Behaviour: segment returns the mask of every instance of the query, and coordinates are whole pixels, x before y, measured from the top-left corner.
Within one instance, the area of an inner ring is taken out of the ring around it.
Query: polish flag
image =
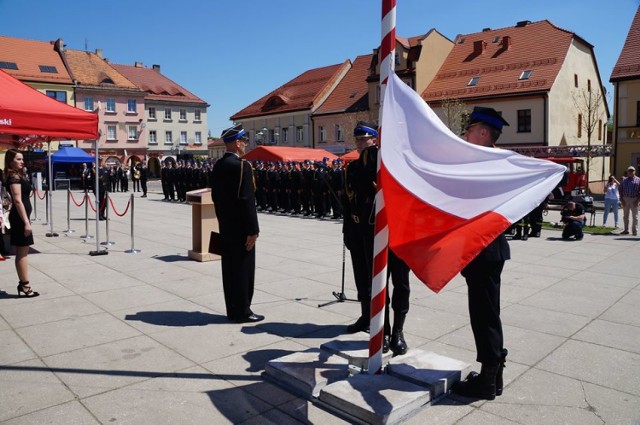
[[[389,247],[408,264],[416,276],[432,290],[438,292],[459,272],[499,235],[542,202],[562,178],[566,167],[548,161],[526,157],[508,150],[483,147],[471,144],[459,138],[448,129],[420,96],[393,73],[390,74],[384,98],[381,125],[381,179],[389,229]]]

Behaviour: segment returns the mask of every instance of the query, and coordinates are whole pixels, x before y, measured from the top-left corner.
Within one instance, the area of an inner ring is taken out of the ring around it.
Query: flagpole
[[[379,374],[382,369],[382,346],[384,335],[384,323],[386,295],[387,254],[388,238],[388,227],[380,175],[381,155],[378,151],[377,162],[377,178],[375,222],[371,303],[370,337],[368,370],[369,374]],[[394,62],[396,35],[396,0],[382,0],[381,46],[379,51],[380,59],[380,102],[379,123],[382,123],[382,101],[390,73],[394,71]],[[383,129],[379,128],[378,144],[381,148]]]

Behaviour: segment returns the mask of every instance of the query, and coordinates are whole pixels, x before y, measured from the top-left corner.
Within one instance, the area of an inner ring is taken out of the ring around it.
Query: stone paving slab
[[[431,398],[429,389],[414,384],[390,375],[383,374],[379,375],[371,375],[363,373],[325,386],[320,393],[319,400],[337,410],[348,413],[348,415],[368,424],[392,424],[397,423],[408,416],[416,413],[418,409],[428,406]]]
[[[326,342],[320,346],[321,349],[346,359],[350,365],[354,366],[361,369],[366,369],[368,364],[369,354],[369,334],[361,332],[351,335],[344,335],[331,341]],[[382,354],[382,366],[386,365],[393,355],[391,351]]]
[[[463,379],[470,370],[470,364],[431,352],[414,349],[404,355],[395,357],[389,361],[386,371],[389,375],[394,376],[398,378],[430,389],[431,397],[433,400],[439,398],[449,391],[454,383]]]
[[[267,376],[285,387],[308,397],[318,397],[321,390],[328,384],[347,378],[349,374],[348,361],[340,356],[333,355],[323,350],[308,350],[303,352],[295,353],[269,361],[266,365],[265,372]]]

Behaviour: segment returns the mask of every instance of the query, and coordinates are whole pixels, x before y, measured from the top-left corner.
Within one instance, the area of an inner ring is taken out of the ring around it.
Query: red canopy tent
[[[330,152],[322,149],[303,148],[295,147],[261,146],[259,146],[244,155],[243,158],[251,161],[258,160],[277,162],[278,161],[303,161],[307,159],[313,161],[322,161],[325,157],[331,160],[339,158]]]
[[[348,163],[355,160],[359,158],[359,154],[357,150],[354,150],[341,156],[345,163]]]
[[[5,72],[0,70],[0,142],[15,144],[15,136],[39,136],[47,140],[56,139],[70,139],[89,140],[98,138],[98,115],[91,112],[87,112],[60,102],[34,89],[11,76]]]

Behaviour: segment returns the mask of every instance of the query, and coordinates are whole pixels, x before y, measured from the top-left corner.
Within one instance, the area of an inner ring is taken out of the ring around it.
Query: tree
[[[469,118],[469,112],[465,103],[458,99],[445,99],[442,103],[442,109],[445,116],[447,127],[454,133],[459,136],[462,135],[465,125]]]
[[[604,128],[598,128],[603,125],[600,117],[600,113],[604,100],[601,92],[595,92],[588,89],[584,89],[573,93],[572,98],[577,111],[578,129],[578,137],[580,137],[583,130],[587,138],[587,158],[586,171],[587,175],[586,192],[589,193],[589,183],[590,161],[592,155],[591,150],[591,142],[594,132],[598,131],[604,131]]]

